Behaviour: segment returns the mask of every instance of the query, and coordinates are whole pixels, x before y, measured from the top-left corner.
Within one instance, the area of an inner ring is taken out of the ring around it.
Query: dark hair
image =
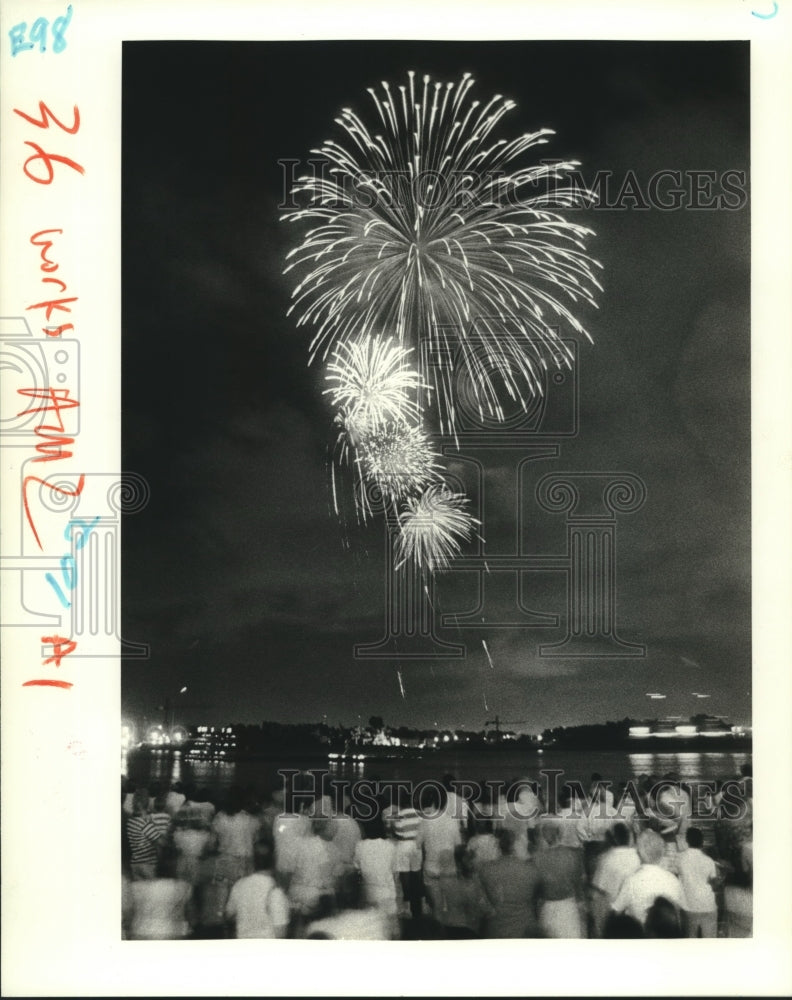
[[[552,847],[560,842],[561,831],[557,821],[550,820],[546,820],[540,823],[539,830],[542,838],[548,847]]]
[[[397,794],[398,806],[400,810],[404,810],[413,808],[413,795],[411,787],[399,786],[397,788]]]
[[[672,902],[663,896],[658,896],[654,901],[648,911],[645,923],[646,936],[654,938],[678,938],[683,936],[679,916],[676,908]]]
[[[618,822],[607,832],[614,845],[620,847],[628,846],[630,842],[630,831],[626,824],[622,822]]]
[[[133,797],[133,811],[137,816],[148,812],[150,798],[148,788],[140,787],[135,790]]]
[[[254,851],[254,866],[256,871],[267,871],[272,869],[274,862],[273,852],[269,845],[264,842],[259,841],[255,846]]]
[[[177,854],[174,848],[170,845],[166,845],[159,855],[156,869],[158,878],[165,879],[176,879],[176,862]]]
[[[476,835],[483,835],[492,833],[493,825],[493,821],[491,817],[485,816],[478,816],[473,819],[473,830]]]
[[[418,810],[425,811],[428,809],[435,809],[440,810],[444,808],[447,803],[447,793],[445,788],[439,783],[435,781],[425,781],[416,786],[415,795],[415,805]]]
[[[244,800],[242,790],[237,786],[232,786],[229,790],[223,806],[223,810],[227,815],[232,816],[242,811],[244,804]]]
[[[625,913],[619,913],[611,911],[606,921],[603,931],[603,938],[608,939],[627,939],[640,938],[644,937],[643,929],[639,921]]]
[[[242,797],[243,809],[252,815],[259,813],[261,808],[261,803],[259,795],[257,791],[253,785],[249,785],[242,791]]]
[[[473,859],[471,854],[466,845],[460,844],[454,848],[454,858],[458,875],[464,878],[470,878],[473,874],[474,870]]]
[[[311,830],[312,834],[318,836],[327,841],[333,839],[333,832],[332,822],[329,817],[315,817],[311,819]]]
[[[362,830],[363,839],[384,839],[386,835],[385,826],[381,814],[377,813],[369,820],[360,823]]]
[[[689,827],[686,833],[686,841],[689,847],[694,848],[701,848],[703,844],[703,835],[701,830],[696,827]]]
[[[495,835],[498,841],[501,853],[505,856],[512,854],[514,845],[515,837],[514,833],[506,827],[500,826],[495,831]]]

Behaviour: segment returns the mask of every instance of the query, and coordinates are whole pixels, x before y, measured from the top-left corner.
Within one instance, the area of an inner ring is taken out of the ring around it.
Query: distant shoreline
[[[290,759],[307,761],[350,760],[357,758],[367,760],[433,758],[439,761],[450,756],[464,756],[476,754],[497,755],[525,754],[540,759],[546,752],[581,753],[657,754],[702,753],[752,753],[752,741],[751,737],[661,737],[646,736],[639,738],[630,738],[598,745],[559,741],[540,746],[515,740],[498,743],[455,744],[428,748],[361,745],[347,749],[307,747],[279,747],[230,753],[224,755],[227,760],[277,760]],[[216,755],[209,753],[205,756],[191,755],[188,744],[181,747],[159,747],[146,745],[131,749],[130,754],[158,755],[169,756],[178,750],[187,760],[214,759]]]

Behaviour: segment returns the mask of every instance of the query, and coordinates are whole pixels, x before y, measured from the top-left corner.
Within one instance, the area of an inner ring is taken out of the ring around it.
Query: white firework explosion
[[[584,241],[593,231],[569,220],[558,210],[585,203],[590,194],[574,187],[557,188],[578,161],[515,165],[522,155],[547,142],[549,128],[508,140],[493,135],[502,118],[516,105],[497,94],[486,105],[469,97],[474,82],[467,73],[458,84],[434,82],[424,75],[422,88],[410,72],[408,85],[369,90],[379,122],[371,128],[348,107],[335,120],[343,131],[342,142],[331,139],[312,152],[326,168],[298,180],[293,193],[305,205],[282,218],[317,223],[289,255],[286,272],[296,268],[305,274],[294,290],[291,310],[298,313],[298,324],[315,326],[310,360],[357,335],[390,329],[401,344],[423,344],[436,359],[432,375],[443,429],[453,429],[452,359],[458,357],[488,413],[499,413],[498,387],[524,404],[542,391],[544,367],[571,363],[569,352],[552,324],[559,322],[591,339],[573,310],[581,302],[596,306],[598,263],[587,254]]]
[[[439,479],[440,467],[437,461],[439,457],[432,449],[427,435],[418,427],[401,423],[395,423],[361,437],[358,447],[358,459],[363,475],[376,483],[384,497],[391,502],[396,502],[420,491],[434,480]]]
[[[392,339],[366,334],[348,342],[337,344],[324,376],[328,386],[324,391],[330,398],[333,405],[342,409],[345,429],[353,437],[375,431],[389,423],[414,421],[420,417],[417,395],[423,385],[417,371],[409,366],[410,351]]]
[[[452,560],[459,552],[463,542],[470,540],[475,530],[474,526],[481,524],[465,508],[469,501],[463,494],[454,493],[444,484],[432,484],[421,495],[408,497],[404,509],[398,516],[399,532],[397,536],[398,568],[409,560],[425,571],[447,568]]]

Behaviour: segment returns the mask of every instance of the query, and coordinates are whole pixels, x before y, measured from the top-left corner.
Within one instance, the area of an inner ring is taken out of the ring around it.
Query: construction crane
[[[500,741],[501,737],[501,725],[510,726],[522,725],[527,724],[527,720],[516,720],[506,721],[500,720],[499,715],[496,715],[495,719],[490,721],[485,721],[485,728],[493,724],[495,727],[496,740]]]

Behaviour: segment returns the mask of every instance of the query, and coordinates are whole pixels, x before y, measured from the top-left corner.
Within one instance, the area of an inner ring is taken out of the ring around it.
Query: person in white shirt
[[[509,790],[511,794],[507,799],[503,821],[503,827],[511,831],[514,836],[514,845],[513,852],[514,856],[521,860],[527,860],[530,854],[530,841],[531,831],[536,829],[539,817],[543,811],[541,802],[528,779],[522,779]]]
[[[439,788],[430,785],[421,805],[425,806],[418,833],[417,841],[423,852],[423,871],[426,894],[433,916],[437,919],[436,913],[440,904],[438,880],[443,876],[456,875],[455,847],[463,842],[459,822],[445,811],[446,801]]]
[[[272,794],[273,811],[272,826],[272,838],[274,846],[276,874],[281,884],[286,884],[294,870],[296,854],[302,838],[310,833],[311,821],[303,812],[285,812],[284,795],[282,789],[276,789]]]
[[[365,838],[358,843],[354,850],[354,863],[361,875],[363,901],[366,906],[379,909],[384,916],[390,937],[394,938],[398,937],[398,899],[397,884],[399,873],[397,850],[395,838],[385,838],[385,825],[380,821],[375,820],[365,825]]]
[[[211,845],[212,835],[201,814],[182,808],[174,819],[173,844],[176,851],[176,877],[197,885],[201,872],[201,860],[207,853]]]
[[[676,856],[679,850],[683,850],[685,846],[685,836],[691,820],[691,801],[689,793],[676,779],[676,775],[668,775],[652,788],[654,804],[648,811],[651,825],[661,834],[666,844],[664,865],[671,871],[676,871]]]
[[[585,825],[580,832],[584,843],[585,869],[588,880],[592,880],[600,857],[608,848],[607,836],[609,831],[617,821],[618,817],[614,802],[614,797],[609,781],[604,781],[599,773],[593,773],[591,780],[588,799],[585,809]]]
[[[599,800],[603,800],[608,808],[614,807],[614,794],[610,786],[610,782],[604,781],[600,773],[594,772],[591,776],[589,790],[590,801]]]
[[[399,793],[398,806],[392,806],[382,812],[388,835],[393,838],[396,854],[396,861],[402,892],[400,907],[402,914],[417,920],[422,914],[424,891],[421,871],[423,859],[420,843],[418,838],[422,820],[420,815],[413,805],[411,790],[402,788]]]
[[[587,822],[588,826],[589,842],[596,842],[603,845],[597,856],[603,852],[608,833],[619,819],[614,802],[614,796],[612,791],[604,782],[593,785],[589,806]]]
[[[364,909],[349,909],[328,917],[310,923],[306,928],[305,937],[309,939],[342,940],[387,940],[390,936],[390,925],[380,909],[376,908],[366,908]]]
[[[654,830],[645,830],[637,838],[637,851],[642,863],[639,869],[626,878],[613,904],[613,911],[623,912],[644,925],[648,911],[658,897],[663,896],[678,909],[687,909],[687,903],[684,891],[677,877],[660,865],[663,858],[665,849],[662,837]]]
[[[553,821],[553,816],[557,817],[556,821],[559,827],[559,844],[581,850],[589,835],[587,822],[583,803],[578,799],[572,786],[566,784],[559,790],[558,801],[558,807],[555,814],[547,814],[541,818],[543,824]]]
[[[684,890],[687,904],[685,910],[688,937],[717,937],[717,903],[713,887],[718,883],[718,873],[714,860],[702,851],[703,837],[701,830],[695,827],[689,827],[686,833],[687,849],[680,852],[676,858],[680,881]]]
[[[641,861],[637,851],[631,843],[631,834],[625,823],[618,823],[609,831],[608,838],[609,848],[599,857],[591,883],[591,899],[590,897],[593,936],[602,937],[608,916],[626,878],[635,873],[641,867]]]
[[[159,861],[155,879],[131,882],[128,887],[129,895],[127,902],[129,909],[129,938],[133,940],[170,940],[187,938],[191,930],[191,910],[192,886],[187,882],[175,878],[171,859],[167,857]]]
[[[456,779],[453,774],[447,774],[442,778],[442,783],[446,791],[446,800],[445,811],[460,824],[460,828],[462,832],[466,832],[470,812],[468,802],[460,795],[455,791]]]
[[[476,871],[482,865],[498,859],[501,855],[499,844],[493,830],[493,823],[491,817],[484,815],[478,815],[473,823],[473,833],[468,843],[468,849],[472,866]]]
[[[122,810],[125,815],[130,816],[134,814],[134,801],[136,786],[134,782],[130,781],[126,781],[124,786],[125,790],[122,800]]]
[[[339,857],[339,905],[343,908],[351,904],[354,898],[355,878],[355,850],[361,840],[362,835],[360,826],[355,819],[338,808],[334,808],[331,823],[333,834],[333,842],[338,849]]]
[[[225,808],[217,814],[212,824],[212,829],[217,841],[218,857],[216,869],[216,879],[228,882],[230,887],[237,879],[253,872],[254,846],[258,835],[259,821],[244,809],[241,794],[237,789],[231,789]]]
[[[190,809],[201,814],[205,820],[207,826],[211,824],[216,812],[215,805],[209,799],[208,794],[205,789],[197,789],[187,800],[183,805],[182,808]]]
[[[255,872],[240,879],[233,885],[225,909],[226,919],[235,924],[235,937],[240,938],[285,938],[289,920],[289,906],[286,896],[277,884],[271,872],[273,858],[269,849],[259,845],[254,856]]]
[[[171,817],[174,817],[186,802],[186,796],[183,792],[183,785],[179,782],[175,782],[165,797],[165,809]]]
[[[330,819],[315,819],[310,820],[309,831],[296,841],[291,875],[288,886],[289,901],[301,927],[308,921],[326,916],[335,909],[335,898],[340,867],[338,849],[333,842],[333,833]]]

